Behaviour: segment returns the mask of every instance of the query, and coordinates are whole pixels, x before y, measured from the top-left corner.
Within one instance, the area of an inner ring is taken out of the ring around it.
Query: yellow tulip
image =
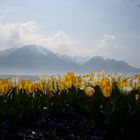
[[[43,83],[45,82],[39,82],[38,84],[38,88],[40,91],[44,91],[45,84]]]
[[[70,72],[65,75],[64,76],[67,82],[68,81],[74,81],[75,80],[75,76],[73,72]]]
[[[90,87],[86,87],[85,92],[88,97],[92,97],[93,96],[95,92],[94,88]]]
[[[81,84],[82,80],[83,79],[79,76],[77,77],[75,77],[74,87],[75,86],[77,88],[79,88]]]
[[[60,92],[64,91],[66,88],[66,87],[65,83],[61,82],[60,82],[58,86]]]
[[[112,90],[112,86],[108,86],[101,88],[102,94],[103,92],[104,97],[110,97]]]
[[[33,83],[34,89],[34,91],[38,91],[39,87],[39,84],[37,83]]]
[[[109,97],[111,95],[112,89],[112,85],[110,83],[109,79],[105,78],[107,79],[102,79],[100,83],[100,88],[104,96],[105,97]]]
[[[136,75],[134,76],[140,80],[140,73],[139,75]]]
[[[0,84],[8,84],[10,82],[6,79],[1,79],[0,82]]]
[[[28,83],[27,85],[26,83],[25,91],[28,93],[33,93],[34,91],[34,84],[32,83]]]
[[[47,89],[53,91],[54,89],[53,82],[50,80],[46,86],[47,86]]]
[[[126,81],[122,81],[118,82],[117,86],[118,84],[118,87],[127,87],[128,86],[128,82]]]
[[[140,89],[140,81],[139,81],[136,87],[138,89]]]
[[[1,84],[0,87],[0,93],[6,94],[10,89],[10,88],[9,84]]]
[[[29,83],[29,80],[21,80],[21,85],[22,89],[26,89]]]
[[[135,96],[135,100],[139,100],[139,94],[136,94]]]
[[[79,89],[84,90],[86,89],[86,84],[83,82],[81,82]]]
[[[138,80],[138,82],[136,86],[136,89],[140,89],[140,75],[136,75],[136,77]]]
[[[71,88],[73,84],[72,81],[65,81],[64,83],[67,89],[70,89]]]
[[[102,79],[101,83],[100,81],[100,86],[103,87],[110,85],[110,83],[109,79]]]

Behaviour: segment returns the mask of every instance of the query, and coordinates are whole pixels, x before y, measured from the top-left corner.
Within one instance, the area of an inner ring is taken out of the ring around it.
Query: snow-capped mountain
[[[77,63],[76,65],[75,63],[68,61],[70,62],[68,62],[60,57],[56,54],[46,48],[39,46],[33,45],[29,45],[27,46],[23,46],[25,47],[15,49],[14,51],[3,56],[1,55],[0,58],[0,73],[27,73],[31,74],[48,73],[55,73],[71,71],[77,71],[78,69]],[[2,52],[0,53],[2,54]],[[3,52],[4,54],[4,51]]]
[[[70,56],[61,55],[54,53],[48,49],[44,47],[35,45],[29,45],[21,48],[14,48],[2,51],[0,51],[0,74],[34,74],[63,73],[71,71],[73,71],[77,73],[83,73],[95,71],[99,71],[104,70],[108,72],[113,72],[132,73],[140,73],[140,69],[135,68],[122,61],[117,61],[113,59],[104,59],[100,57],[93,57],[87,61],[83,63],[78,64],[76,60],[74,62],[74,58],[68,57]]]

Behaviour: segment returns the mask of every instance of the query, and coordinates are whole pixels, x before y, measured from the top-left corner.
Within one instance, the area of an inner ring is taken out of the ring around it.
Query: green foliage
[[[31,125],[33,121],[34,122],[41,119],[46,117],[47,113],[52,113],[57,117],[67,112],[69,112],[85,114],[89,117],[90,123],[92,123],[96,126],[100,127],[115,134],[121,128],[122,131],[119,133],[122,133],[124,128],[125,130],[130,121],[135,120],[137,120],[136,121],[140,119],[140,99],[136,100],[135,97],[136,94],[140,94],[139,91],[133,91],[129,94],[125,95],[121,94],[117,87],[114,87],[112,93],[110,97],[104,97],[99,87],[97,86],[96,85],[94,94],[92,97],[88,97],[85,93],[85,92],[79,89],[76,89],[73,87],[64,92],[60,93],[58,92],[53,95],[55,96],[49,97],[46,93],[46,95],[39,91],[36,92],[31,94],[27,94],[24,90],[21,90],[17,93],[15,89],[14,89],[6,94],[2,95],[0,95],[0,121],[9,120],[15,124],[15,125],[19,125],[20,124],[22,126],[27,125]]]

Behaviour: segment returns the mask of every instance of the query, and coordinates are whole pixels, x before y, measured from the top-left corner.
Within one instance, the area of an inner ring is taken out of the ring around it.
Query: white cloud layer
[[[73,43],[72,39],[66,35],[65,34],[63,31],[60,31],[56,33],[51,36],[47,36],[37,33],[37,29],[38,29],[34,21],[28,21],[30,22],[20,23],[12,23],[0,24],[0,50],[7,49],[15,47],[21,47],[25,45],[34,44],[45,46],[54,51],[57,51],[59,46],[67,46]]]
[[[88,49],[87,47],[88,52],[84,50],[83,55],[83,56],[87,57],[84,55],[88,54],[86,55],[90,57],[97,56],[102,56],[104,57],[106,53],[107,53],[112,50],[114,50],[119,48],[121,47],[117,46],[116,37],[115,35],[109,34],[103,34],[103,36],[100,40],[96,41],[96,44],[91,45]],[[111,54],[113,53],[115,52],[111,52]],[[88,53],[85,53],[86,52]]]
[[[18,47],[17,48],[27,45],[32,44],[41,45],[48,48],[54,52],[61,54],[67,55],[73,57],[77,56],[89,58],[97,55],[104,56],[103,53],[109,49],[107,48],[113,48],[115,43],[114,42],[116,37],[114,35],[110,34],[104,34],[102,39],[97,42],[96,44],[88,43],[82,44],[82,41],[77,42],[64,33],[64,31],[59,31],[50,36],[46,36],[39,33],[38,34],[38,30],[37,26],[34,21],[28,21],[30,22],[20,23],[10,23],[0,24],[0,50],[1,50]]]
[[[111,46],[115,39],[115,36],[110,34],[105,34],[104,33],[103,38],[99,43],[97,46],[98,49],[101,49],[106,48]]]

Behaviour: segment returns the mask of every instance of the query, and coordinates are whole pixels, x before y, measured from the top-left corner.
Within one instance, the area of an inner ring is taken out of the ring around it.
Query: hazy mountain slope
[[[127,64],[126,62],[122,61],[117,61],[113,59],[104,59],[100,57],[93,57],[89,60],[83,63],[84,64],[79,64],[74,61],[74,58],[68,57],[70,56],[56,54],[44,47],[35,45],[29,45],[21,48],[17,48],[17,49],[14,48],[0,52],[0,74],[26,74],[30,74],[59,73],[63,73],[71,71],[73,71],[77,73],[83,73],[95,71],[99,71],[104,70],[110,73],[111,72],[133,73],[140,73],[140,69],[135,68]]]
[[[99,71],[103,70],[108,72],[110,73],[115,72],[128,73],[126,74],[131,73],[140,73],[140,69],[136,68],[133,67],[127,64],[126,62],[122,61],[117,61],[113,59],[104,59],[101,57],[94,57],[92,58],[85,63],[83,64],[84,68],[88,70],[89,71]]]
[[[66,72],[70,70],[71,71],[78,71],[79,67],[78,65],[72,62],[68,62],[64,60],[59,57],[54,53],[45,48],[39,46],[33,45],[28,45],[30,46],[25,46],[21,48],[17,49],[13,52],[12,53],[7,55],[8,56],[0,56],[0,68],[4,70],[5,69],[10,72],[11,71],[9,70],[20,72],[18,71],[27,73],[29,70],[30,74],[31,72],[36,73],[44,73],[51,72],[49,73],[58,72]]]

